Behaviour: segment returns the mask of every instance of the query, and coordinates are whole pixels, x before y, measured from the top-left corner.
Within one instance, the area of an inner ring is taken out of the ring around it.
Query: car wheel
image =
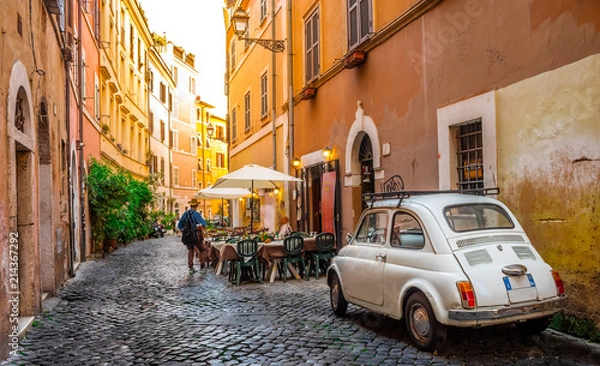
[[[545,317],[541,318],[529,320],[521,323],[516,323],[517,328],[521,333],[530,335],[537,334],[547,329],[551,321],[552,317]]]
[[[331,279],[330,288],[330,300],[333,312],[338,316],[344,316],[346,312],[348,306],[348,302],[344,298],[340,282],[338,276],[335,274],[333,274]]]
[[[413,342],[420,350],[427,351],[433,351],[438,342],[444,342],[446,335],[446,327],[438,322],[435,317],[433,310],[426,297],[423,293],[418,292],[413,294],[409,297],[404,310],[404,314],[407,331],[409,336]]]

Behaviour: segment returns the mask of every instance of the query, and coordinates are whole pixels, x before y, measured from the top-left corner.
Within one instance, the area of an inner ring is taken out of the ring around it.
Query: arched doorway
[[[359,150],[358,159],[361,169],[361,180],[360,184],[361,190],[361,197],[366,193],[374,193],[374,180],[373,157],[373,150],[371,140],[368,134],[364,134],[361,141]],[[362,209],[367,208],[365,203],[363,200],[362,205]]]
[[[29,84],[29,78],[27,70],[22,63],[16,62],[12,67],[7,102],[8,168],[7,172],[9,205],[8,209],[9,215],[8,229],[15,241],[11,241],[11,250],[17,251],[18,263],[16,274],[18,282],[11,281],[11,291],[19,294],[19,325],[33,321],[33,316],[41,310],[41,283],[40,279],[38,190],[37,179],[39,175],[38,164],[36,157],[36,130],[34,122],[34,112],[32,102],[32,94]]]

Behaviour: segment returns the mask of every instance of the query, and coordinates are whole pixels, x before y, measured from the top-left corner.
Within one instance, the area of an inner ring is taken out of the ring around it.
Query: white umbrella
[[[243,167],[219,178],[213,187],[218,188],[248,188],[252,189],[277,188],[276,181],[301,181],[301,180],[290,175],[282,173],[272,169],[253,164],[248,164]]]
[[[253,164],[248,164],[243,167],[219,178],[213,186],[215,188],[250,188],[251,192],[253,192],[255,188],[260,189],[272,189],[277,188],[276,182],[288,181],[301,182],[302,180],[287,174],[282,173],[272,169]],[[251,207],[251,234],[253,227],[254,211]]]
[[[224,212],[224,199],[235,199],[247,196],[251,194],[250,190],[243,188],[215,188],[212,186],[201,190],[195,195],[199,199],[210,199],[208,200],[217,199],[221,199],[221,207],[222,213],[221,220],[223,220]]]
[[[250,190],[243,188],[219,188],[209,187],[199,191],[196,195],[197,199],[234,199],[246,196],[251,194]]]

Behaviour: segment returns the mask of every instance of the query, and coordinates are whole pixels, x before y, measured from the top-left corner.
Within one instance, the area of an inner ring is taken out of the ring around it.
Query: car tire
[[[446,335],[446,327],[438,322],[431,306],[425,295],[420,292],[416,292],[409,297],[404,310],[405,321],[408,334],[412,341],[420,350],[427,351],[433,351],[438,343],[444,342]]]
[[[338,316],[343,316],[346,314],[348,303],[344,297],[340,281],[337,275],[333,273],[330,283],[330,300],[332,309],[334,313]]]
[[[544,318],[533,319],[520,323],[516,323],[517,328],[521,333],[531,335],[537,334],[547,329],[551,322],[552,317],[542,317]]]

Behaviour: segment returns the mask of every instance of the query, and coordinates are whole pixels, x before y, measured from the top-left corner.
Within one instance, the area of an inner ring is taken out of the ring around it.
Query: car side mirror
[[[351,244],[354,240],[354,235],[350,232],[348,232],[346,238],[348,244]]]

